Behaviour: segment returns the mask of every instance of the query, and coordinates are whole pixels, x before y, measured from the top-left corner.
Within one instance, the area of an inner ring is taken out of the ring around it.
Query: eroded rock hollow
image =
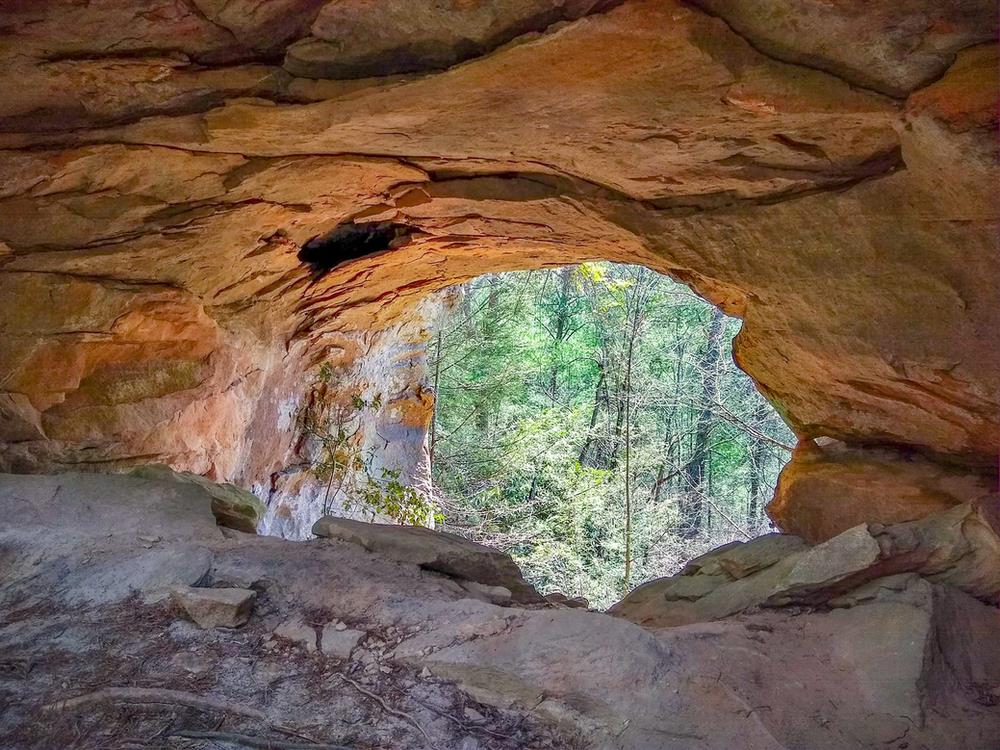
[[[296,422],[318,365],[334,365],[333,387],[345,397],[377,390],[386,396],[373,420],[393,464],[417,475],[432,397],[421,385],[422,346],[435,292],[484,272],[540,267],[597,258],[643,264],[672,275],[744,322],[735,355],[802,440],[771,509],[777,525],[817,543],[863,521],[902,522],[994,493],[1000,413],[995,7],[981,0],[839,3],[701,0],[471,2],[181,1],[75,3],[7,2],[0,11],[4,84],[0,100],[0,466],[4,471],[121,470],[152,461],[255,489],[294,528],[300,491],[301,435]]]
[[[996,4],[982,0],[272,0],[9,0],[0,5],[0,747],[23,749],[228,747],[470,750],[995,749],[1000,730],[1000,514],[995,473],[1000,434],[1000,288]],[[533,589],[506,554],[445,533],[324,517],[308,423],[313,410],[363,403],[356,438],[381,466],[419,486],[426,473],[426,435],[435,395],[426,385],[425,344],[452,286],[481,274],[600,259],[644,265],[674,277],[743,323],[734,356],[800,438],[768,511],[781,532],[703,554],[674,576],[641,585],[606,613],[589,611],[585,600]]]

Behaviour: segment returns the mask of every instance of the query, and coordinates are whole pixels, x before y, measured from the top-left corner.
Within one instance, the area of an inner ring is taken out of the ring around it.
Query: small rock
[[[302,646],[309,652],[314,652],[317,648],[317,636],[316,629],[300,620],[289,620],[278,626],[273,632],[275,636],[298,644]]]
[[[420,673],[420,677],[423,679],[429,679],[433,677],[433,674],[429,668],[425,666]]]
[[[227,588],[199,588],[188,586],[177,586],[172,589],[174,600],[200,628],[228,627],[233,628],[241,626],[247,622],[251,613],[257,593],[249,589]]]
[[[207,657],[188,651],[177,653],[171,660],[172,665],[192,674],[201,674],[210,671],[213,666],[213,661]]]
[[[349,659],[353,650],[364,635],[361,631],[338,628],[338,625],[343,626],[343,623],[329,624],[323,628],[321,642],[321,651],[328,655],[343,659]]]
[[[470,707],[466,707],[463,712],[466,719],[471,722],[478,724],[485,721],[485,717],[481,713]]]

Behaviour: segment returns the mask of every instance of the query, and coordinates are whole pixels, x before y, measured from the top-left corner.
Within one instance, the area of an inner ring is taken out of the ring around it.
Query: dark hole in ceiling
[[[399,246],[415,232],[414,228],[404,224],[387,221],[383,222],[349,223],[341,225],[327,234],[310,239],[301,248],[298,254],[299,260],[309,266],[315,278],[319,278],[340,264]]]

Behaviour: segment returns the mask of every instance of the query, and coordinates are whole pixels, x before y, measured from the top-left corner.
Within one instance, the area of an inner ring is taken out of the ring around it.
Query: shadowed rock
[[[452,534],[419,527],[368,523],[326,515],[314,524],[313,533],[317,536],[349,542],[363,547],[370,552],[387,558],[417,565],[422,568],[444,574],[461,580],[507,589],[518,603],[540,603],[545,600],[523,578],[522,574],[508,554]]]
[[[266,510],[264,505],[254,494],[227,483],[216,483],[189,472],[175,472],[170,467],[162,465],[147,465],[130,471],[131,475],[146,479],[180,482],[192,484],[202,489],[211,500],[211,509],[219,525],[248,533],[256,533],[256,529]]]
[[[663,627],[715,620],[757,607],[797,605],[821,606],[876,579],[906,572],[923,574],[930,580],[949,584],[990,603],[1000,598],[1000,540],[983,510],[966,504],[916,521],[888,526],[876,524],[856,526],[815,547],[808,547],[797,537],[771,535],[714,550],[692,562],[677,576],[660,579],[639,586],[608,612],[647,626]],[[758,561],[751,573],[738,562],[750,559]]]
[[[851,81],[896,96],[904,96],[936,79],[952,63],[957,52],[970,45],[996,38],[996,6],[988,0],[960,0],[944,3],[937,0],[905,0],[883,6],[862,0],[842,0],[834,4],[812,0],[694,0],[695,4],[723,18],[757,47],[782,59],[830,71]]]
[[[293,74],[313,78],[361,78],[444,68],[466,59],[486,53],[522,34],[543,31],[555,22],[582,17],[596,8],[617,4],[618,0],[499,0],[443,4],[434,0],[378,0],[374,2],[337,2],[325,4],[312,26],[312,36],[294,43],[287,51],[284,67]]]

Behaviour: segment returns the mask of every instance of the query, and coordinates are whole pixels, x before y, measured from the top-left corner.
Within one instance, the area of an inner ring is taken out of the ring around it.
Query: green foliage
[[[715,309],[680,284],[642,268],[592,262],[574,268],[486,276],[469,283],[459,305],[432,345],[431,375],[437,383],[432,472],[446,527],[509,551],[536,585],[608,604],[620,597],[625,583],[625,441],[629,436],[629,585],[672,572],[679,562],[714,544],[766,530],[762,509],[768,499],[792,438],[788,428],[731,359],[731,342],[739,327],[738,321],[718,319]]]
[[[441,518],[433,503],[416,490],[400,481],[401,471],[382,468],[377,477],[372,465],[375,455],[374,451],[364,452],[360,441],[361,419],[365,412],[379,410],[382,405],[381,393],[368,400],[353,394],[345,405],[327,399],[327,390],[333,380],[333,368],[325,362],[316,374],[312,398],[299,414],[299,422],[303,432],[319,444],[311,469],[315,477],[325,484],[322,513],[329,514],[338,495],[343,495],[342,507],[349,511],[358,506],[406,525],[426,525]]]
[[[367,482],[360,490],[360,500],[366,507],[379,514],[397,520],[400,524],[421,526],[427,525],[432,518],[437,522],[443,521],[443,516],[418,492],[413,488],[403,484],[399,480],[400,474],[398,470],[381,469],[381,480],[376,480],[368,470],[366,474]],[[344,507],[348,510],[352,508],[351,500],[345,500]]]

